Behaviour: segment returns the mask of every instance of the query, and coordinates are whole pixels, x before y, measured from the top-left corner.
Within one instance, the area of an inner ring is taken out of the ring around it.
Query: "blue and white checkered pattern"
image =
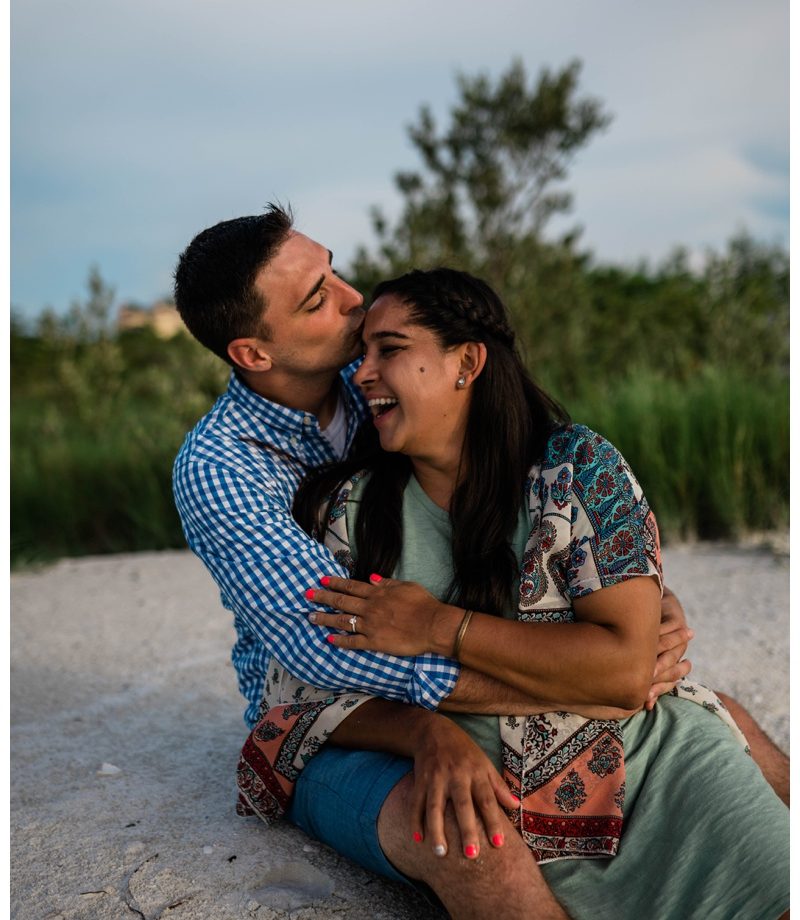
[[[187,542],[208,568],[220,590],[222,604],[233,612],[238,639],[231,652],[241,691],[249,703],[244,719],[250,728],[256,721],[269,659],[273,655],[291,674],[320,688],[361,691],[433,709],[452,691],[460,671],[458,663],[434,654],[409,658],[335,648],[324,640],[330,629],[308,623],[307,615],[316,606],[304,599],[306,589],[319,586],[322,575],[347,575],[325,547],[312,540],[292,518],[291,508],[294,495],[305,469],[336,458],[313,415],[276,404],[251,391],[232,374],[229,387],[187,437],[175,461],[173,473],[174,494]],[[356,364],[342,371],[342,389],[348,416],[347,448],[367,410],[352,379]]]

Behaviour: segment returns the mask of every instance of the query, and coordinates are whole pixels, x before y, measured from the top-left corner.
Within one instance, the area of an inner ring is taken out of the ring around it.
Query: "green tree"
[[[679,247],[655,270],[642,265],[634,269],[604,265],[589,267],[585,276],[590,306],[585,315],[593,364],[606,372],[615,368],[629,375],[642,371],[655,372],[679,381],[687,381],[706,368],[737,371],[753,378],[788,373],[789,347],[789,275],[788,254],[779,247],[761,245],[744,232],[731,239],[724,252],[708,251],[703,269],[691,270],[687,251]]]
[[[115,339],[111,313],[116,291],[104,281],[97,266],[90,269],[87,281],[87,298],[83,301],[74,301],[66,315],[61,318],[49,311],[40,318],[37,331],[45,349],[51,356],[52,366],[39,384],[51,390],[47,395],[48,417],[54,422],[57,414],[63,424],[68,417],[82,426],[102,428],[111,422],[124,386],[123,374],[124,364],[120,349]]]
[[[708,350],[708,359],[722,366],[735,367],[750,374],[759,375],[770,368],[788,375],[789,363],[789,255],[782,247],[761,245],[744,232],[730,240],[725,256],[710,252],[703,275],[706,291],[702,314],[705,321],[705,333]]]
[[[582,324],[564,306],[576,307],[587,299],[580,275],[584,257],[576,251],[577,230],[557,240],[547,240],[544,233],[553,215],[568,213],[572,200],[563,183],[574,155],[611,122],[599,101],[579,95],[580,64],[576,61],[553,73],[545,68],[534,82],[529,81],[522,63],[516,60],[496,81],[486,75],[457,77],[459,98],[451,111],[448,125],[441,131],[428,105],[421,108],[417,122],[409,128],[409,136],[422,161],[421,170],[396,174],[395,184],[403,199],[402,214],[393,225],[378,208],[373,210],[373,227],[378,239],[376,250],[358,249],[352,268],[353,281],[366,293],[380,278],[416,267],[430,267],[442,264],[462,268],[484,277],[502,292],[511,310],[532,364],[549,369],[542,375],[552,381],[565,361],[578,359],[583,339]],[[542,328],[551,328],[551,334],[541,335]]]

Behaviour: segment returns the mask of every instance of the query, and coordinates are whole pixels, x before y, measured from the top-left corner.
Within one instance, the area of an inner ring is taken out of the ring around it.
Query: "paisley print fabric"
[[[621,455],[608,441],[584,426],[574,425],[559,429],[550,439],[543,460],[529,471],[525,497],[532,527],[521,562],[518,619],[530,622],[573,622],[572,599],[634,577],[655,576],[661,584],[661,563],[657,524],[640,487]],[[555,712],[524,717],[512,716],[499,719],[505,781],[521,805],[509,816],[539,862],[569,858],[612,857],[617,851],[622,827],[625,775],[621,725],[616,721],[587,720],[577,714]],[[361,694],[332,695],[300,684],[273,661],[262,707],[262,718],[246,742],[239,765],[239,813],[256,813],[269,822],[284,811],[300,769],[353,708],[371,698]],[[343,562],[352,564],[344,508],[354,481],[345,485],[332,508],[326,543]],[[744,745],[744,738],[713,693],[700,685],[683,682],[673,693],[693,700],[723,717]]]

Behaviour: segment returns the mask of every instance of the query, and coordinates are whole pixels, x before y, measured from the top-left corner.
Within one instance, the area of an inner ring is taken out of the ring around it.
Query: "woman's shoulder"
[[[531,486],[535,502],[530,507],[540,507],[543,517],[569,519],[570,563],[572,597],[579,596],[636,575],[660,575],[661,569],[658,531],[655,519],[639,484],[621,453],[606,438],[584,425],[571,424],[554,431],[548,441],[541,472]]]
[[[349,479],[339,485],[330,498],[328,527],[332,525],[335,521],[344,515],[348,504],[359,501],[363,489],[370,476],[370,470],[361,470],[351,475]]]
[[[627,462],[617,448],[603,436],[582,424],[572,423],[556,428],[548,439],[541,463],[536,465],[529,473],[529,489],[541,495],[557,495],[561,501],[576,499],[590,501],[607,499],[612,495],[627,499],[640,499],[641,488]]]
[[[567,464],[576,469],[585,469],[597,464],[618,463],[622,458],[618,450],[604,437],[583,424],[572,423],[555,428],[548,439],[543,456],[543,468],[551,468]]]

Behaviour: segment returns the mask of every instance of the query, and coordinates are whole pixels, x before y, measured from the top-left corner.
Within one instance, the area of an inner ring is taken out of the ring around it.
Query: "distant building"
[[[133,304],[128,304],[121,306],[118,313],[117,326],[119,331],[145,327],[150,327],[155,335],[163,339],[168,339],[186,329],[177,311],[172,303],[167,301],[158,301],[150,307],[144,307]]]

